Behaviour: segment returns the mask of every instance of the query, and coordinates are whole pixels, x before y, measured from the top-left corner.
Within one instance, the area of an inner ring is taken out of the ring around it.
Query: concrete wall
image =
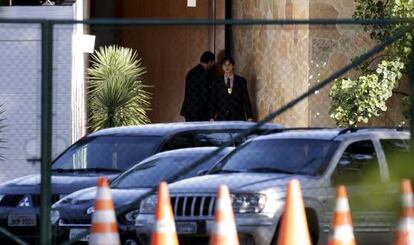
[[[1,153],[7,157],[5,161],[0,162],[0,182],[17,177],[38,172],[39,164],[32,165],[26,160],[30,158],[40,158],[41,92],[41,30],[39,24],[2,24],[0,28],[0,85],[0,103],[4,103],[5,114],[3,115],[7,127],[1,135],[6,138],[5,149],[0,149]],[[56,156],[84,133],[83,82],[83,54],[73,47],[80,46],[76,34],[80,32],[77,26],[57,26],[54,30],[53,67],[53,156]],[[0,18],[43,18],[47,17],[51,19],[72,19],[76,17],[76,6],[41,6],[37,7],[0,7]]]

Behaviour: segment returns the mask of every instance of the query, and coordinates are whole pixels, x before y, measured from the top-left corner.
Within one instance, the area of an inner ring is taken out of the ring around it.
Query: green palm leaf
[[[88,70],[88,77],[89,103],[91,115],[90,120],[91,129],[95,131],[105,128],[120,126],[124,126],[141,124],[145,124],[150,122],[146,112],[150,109],[150,93],[145,90],[148,86],[145,86],[142,81],[142,77],[146,72],[136,52],[131,49],[117,46],[101,47],[92,57],[91,66]]]

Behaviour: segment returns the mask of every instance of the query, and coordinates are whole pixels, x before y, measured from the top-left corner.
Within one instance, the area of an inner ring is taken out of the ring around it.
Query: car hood
[[[215,193],[217,189],[220,185],[227,185],[233,192],[251,192],[275,188],[284,189],[289,181],[289,180],[294,179],[300,180],[303,188],[313,188],[322,186],[322,181],[316,177],[298,175],[257,173],[232,173],[230,174],[220,174],[208,175],[182,180],[169,185],[170,192],[173,193]]]
[[[98,177],[103,176],[107,177],[110,180],[112,180],[118,176],[119,174],[86,173],[78,174],[72,173],[74,174],[68,174],[62,175],[60,174],[51,176],[52,190],[52,194],[68,194],[78,190],[87,188],[96,185]],[[41,180],[40,175],[31,175],[12,180],[1,185],[0,186],[0,194],[38,194],[40,191],[40,186]]]
[[[60,208],[64,204],[68,204],[69,206],[74,205],[83,205],[92,206],[96,197],[97,193],[97,187],[92,187],[75,192],[61,200],[53,206],[56,208]],[[147,192],[151,190],[150,188],[141,188],[137,189],[111,189],[111,195],[115,206],[117,207],[130,204],[137,199]]]

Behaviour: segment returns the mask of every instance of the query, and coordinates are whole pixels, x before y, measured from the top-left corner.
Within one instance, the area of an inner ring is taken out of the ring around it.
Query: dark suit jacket
[[[236,75],[234,76],[232,92],[233,93],[229,94],[225,85],[224,76],[222,76],[217,80],[213,83],[211,101],[210,107],[211,109],[211,118],[221,121],[240,120],[246,120],[252,118],[252,109],[250,100],[247,88],[247,83],[245,79]]]
[[[185,95],[180,114],[185,117],[186,121],[208,121],[210,118],[210,94],[211,90],[212,82],[211,78],[207,71],[199,64],[193,68],[189,71],[186,77],[185,88]]]

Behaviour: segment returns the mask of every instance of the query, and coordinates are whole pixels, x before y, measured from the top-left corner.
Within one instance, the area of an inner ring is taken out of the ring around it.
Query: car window
[[[242,146],[220,162],[211,172],[242,172],[283,173],[293,174],[316,175],[323,173],[326,168],[333,151],[337,144],[335,141],[325,140],[303,139],[266,139],[264,140],[254,140],[247,143]]]
[[[412,178],[414,174],[412,174],[412,165],[409,152],[410,148],[410,144],[408,139],[381,139],[380,142],[384,151],[388,165],[391,177],[391,180],[395,180],[399,181],[402,178]]]
[[[161,151],[165,151],[177,149],[194,147],[217,146],[219,146],[228,141],[233,137],[233,134],[226,132],[192,132],[190,133],[178,134],[166,142]]]
[[[197,153],[195,154],[189,153],[189,156],[178,156],[174,157],[168,156],[149,160],[140,164],[121,176],[113,183],[112,187],[119,188],[150,188],[157,185],[159,182],[164,181],[176,174],[181,170],[195,161],[201,158],[204,154]],[[221,154],[217,154],[213,157],[199,165],[184,175],[183,175],[177,180],[193,177],[201,170],[208,169],[222,157],[223,153]]]
[[[391,156],[396,154],[400,155],[404,155],[408,154],[410,149],[410,145],[409,140],[405,139],[383,139],[381,140],[380,140],[382,147],[386,156],[387,160],[390,160]]]
[[[368,141],[361,141],[350,144],[345,150],[338,163],[334,172],[331,177],[332,182],[334,185],[343,184],[362,184],[377,183],[381,182],[379,165],[375,148],[372,141],[366,140]]]
[[[124,170],[151,155],[159,145],[161,140],[160,137],[150,136],[101,136],[88,138],[74,145],[70,148],[53,163],[52,169],[60,169],[67,170],[100,168]]]

